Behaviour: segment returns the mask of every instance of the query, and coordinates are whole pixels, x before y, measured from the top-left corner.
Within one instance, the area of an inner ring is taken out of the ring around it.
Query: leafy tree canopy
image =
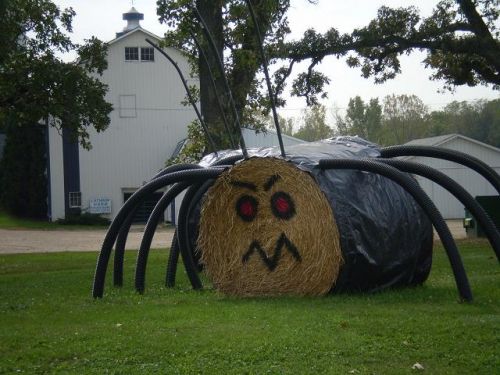
[[[345,117],[340,116],[337,112],[336,116],[337,128],[340,135],[357,135],[376,143],[380,141],[380,135],[382,115],[382,108],[377,98],[370,99],[369,103],[365,103],[359,96],[350,99],[348,105]]]
[[[303,111],[303,124],[296,133],[293,134],[294,137],[308,141],[315,141],[328,138],[334,135],[333,127],[332,129],[327,123],[326,116],[326,110],[323,105],[317,104]]]
[[[429,17],[422,17],[418,9],[414,6],[395,8],[384,6],[379,9],[377,16],[367,26],[354,30],[349,34],[342,34],[334,27],[322,35],[313,29],[307,30],[301,40],[284,44],[277,56],[290,61],[290,68],[296,62],[307,60],[310,62],[307,71],[300,74],[294,83],[292,93],[299,96],[304,96],[309,104],[317,102],[318,95],[322,93],[324,85],[329,82],[328,78],[314,69],[326,56],[347,57],[348,66],[361,68],[362,76],[366,78],[373,77],[377,84],[395,77],[401,70],[399,57],[414,50],[426,51],[427,55],[423,63],[434,71],[430,79],[444,80],[447,90],[459,85],[475,86],[480,84],[490,85],[497,90],[500,86],[500,46],[498,22],[500,11],[500,0],[440,0]]]
[[[113,107],[103,99],[108,87],[97,79],[106,67],[106,46],[96,38],[87,39],[84,44],[78,44],[72,41],[68,35],[72,30],[72,22],[75,12],[70,8],[62,10],[49,0],[6,0],[0,2],[0,43],[2,50],[0,57],[0,122],[7,121],[20,124],[35,123],[44,118],[49,118],[53,127],[71,129],[84,147],[90,148],[88,129],[92,126],[98,131],[105,130],[109,123],[108,115]],[[79,57],[77,63],[64,63],[59,55],[73,50],[77,51]]]
[[[377,97],[366,103],[358,96],[350,99],[348,108],[343,116],[337,112],[335,116],[336,124],[336,134],[343,135],[358,135],[370,141],[383,145],[401,144],[416,139],[455,133],[461,134],[500,148],[500,99],[488,101],[480,100],[473,102],[452,102],[439,110],[430,111],[420,98],[415,95],[393,95],[385,96],[382,101],[383,105],[379,105]]]
[[[242,126],[251,126],[263,129],[262,123],[258,121],[258,110],[265,113],[269,106],[267,92],[261,90],[262,79],[260,75],[262,60],[259,54],[259,40],[245,0],[219,0],[215,1],[199,0],[157,0],[159,20],[173,29],[166,34],[166,44],[180,48],[192,58],[192,64],[200,78],[200,97],[201,109],[204,119],[213,133],[213,137],[220,148],[230,147],[228,139],[220,135],[226,131],[222,128],[221,114],[215,96],[221,97],[225,116],[229,119],[231,131],[236,135],[235,116],[230,107],[229,93],[224,84],[215,54],[209,43],[193,10],[193,2],[206,23],[215,43],[218,54],[223,57],[224,69],[234,101],[237,115],[240,119]],[[265,43],[267,56],[272,56],[279,45],[283,45],[285,37],[290,31],[286,14],[290,6],[290,0],[250,0],[255,10],[258,27]],[[285,75],[283,71],[283,78],[275,85],[276,97],[282,92]],[[214,77],[217,95],[214,91],[210,82],[210,71]],[[200,43],[203,52],[202,54],[193,39],[193,34]],[[278,105],[283,103],[278,100]]]

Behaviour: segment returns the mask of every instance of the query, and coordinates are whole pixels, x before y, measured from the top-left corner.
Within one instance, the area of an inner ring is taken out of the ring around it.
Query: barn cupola
[[[139,27],[140,27],[140,21],[144,19],[144,14],[139,12],[134,8],[136,7],[132,7],[129,11],[123,14],[123,20],[127,20],[127,24],[123,30],[123,31],[116,33],[116,37],[119,37]]]

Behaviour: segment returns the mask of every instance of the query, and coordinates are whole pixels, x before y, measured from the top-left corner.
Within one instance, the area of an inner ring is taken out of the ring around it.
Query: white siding
[[[467,190],[473,197],[485,195],[496,195],[496,192],[489,182],[485,180],[482,176],[466,167],[455,163],[437,159],[419,157],[409,158],[409,160],[425,164],[431,167],[439,170],[447,175]],[[433,201],[442,214],[445,219],[464,218],[464,206],[453,196],[440,186],[435,184],[424,178],[417,177],[417,179],[426,193],[430,196]],[[496,170],[500,175],[500,150],[482,145],[462,138],[454,138],[438,147],[446,148],[462,152],[478,158]]]
[[[65,217],[64,177],[63,166],[63,160],[62,135],[53,127],[49,127],[49,144],[50,186],[50,211],[52,221]]]
[[[181,104],[185,94],[182,84],[173,66],[155,50],[155,62],[125,62],[124,46],[150,46],[144,41],[147,35],[140,30],[111,44],[108,53],[108,68],[101,79],[110,86],[106,99],[113,104],[114,110],[111,114],[111,123],[108,129],[102,133],[90,132],[90,138],[93,148],[89,151],[80,148],[80,178],[83,208],[88,207],[90,199],[101,197],[112,199],[112,217],[116,216],[117,210],[123,205],[123,191],[132,191],[140,187],[162,168],[178,142],[187,136],[187,125],[195,117],[192,109]],[[120,117],[120,98],[124,95],[135,95],[136,117],[129,117],[131,111],[127,108],[127,117]],[[176,50],[168,49],[169,54],[179,65],[188,79],[189,67],[184,57]]]

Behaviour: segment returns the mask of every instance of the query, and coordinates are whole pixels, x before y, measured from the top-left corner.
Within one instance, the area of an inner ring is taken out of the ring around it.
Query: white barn
[[[49,128],[49,218],[53,220],[64,217],[75,209],[90,210],[92,203],[94,211],[106,212],[110,218],[114,217],[126,198],[164,167],[164,163],[171,155],[177,143],[187,136],[187,124],[196,117],[192,109],[181,104],[185,96],[185,90],[173,66],[146,42],[146,37],[157,42],[160,38],[143,29],[138,22],[144,17],[133,8],[122,16],[127,22],[126,28],[108,43],[108,67],[101,78],[110,88],[105,99],[113,105],[109,128],[102,133],[90,132],[91,150],[87,151],[73,142],[65,140],[66,136],[53,128]],[[187,79],[190,71],[187,59],[177,49],[167,48],[166,52],[176,61]],[[193,80],[188,84],[197,84],[198,80]]]
[[[500,174],[500,149],[492,146],[458,134],[451,134],[441,136],[419,139],[408,142],[406,145],[416,145],[433,146],[445,148],[462,152],[472,156],[486,163]],[[473,197],[480,196],[493,196],[497,194],[492,185],[480,175],[466,167],[449,161],[423,157],[417,157],[413,156],[403,158],[407,160],[425,164],[442,172],[454,180],[468,191]],[[440,186],[420,176],[415,176],[423,189],[433,201],[445,219],[460,219],[464,218],[464,206],[452,195]]]
[[[122,16],[127,22],[125,29],[117,34],[116,38],[108,43],[108,67],[100,79],[108,85],[106,100],[113,104],[114,109],[110,115],[110,124],[107,130],[101,133],[89,131],[92,150],[88,151],[71,141],[66,133],[61,134],[54,128],[48,128],[49,219],[53,221],[78,211],[100,213],[112,220],[126,199],[164,167],[166,161],[187,136],[187,126],[195,117],[194,110],[181,104],[185,96],[185,89],[174,67],[145,41],[146,37],[159,42],[159,37],[142,28],[139,22],[144,16],[134,8]],[[266,147],[278,144],[276,133],[272,131],[256,134],[250,129],[242,129],[248,147]],[[198,84],[198,79],[190,79],[190,70],[187,58],[175,49],[167,47],[166,52],[177,62],[189,85]],[[157,192],[145,205],[135,218],[139,221],[146,221],[148,214],[162,194]],[[166,214],[166,219],[175,219],[183,195],[181,194]],[[285,145],[304,142],[293,137],[283,136]]]

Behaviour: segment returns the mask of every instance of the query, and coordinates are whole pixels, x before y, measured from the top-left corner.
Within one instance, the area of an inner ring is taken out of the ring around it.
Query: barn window
[[[82,204],[81,203],[81,192],[69,192],[69,207],[72,208],[80,208]]]
[[[153,62],[154,60],[154,48],[152,47],[141,47],[141,61],[149,61]]]
[[[139,59],[139,54],[138,47],[125,47],[125,60],[128,61],[138,61]]]

